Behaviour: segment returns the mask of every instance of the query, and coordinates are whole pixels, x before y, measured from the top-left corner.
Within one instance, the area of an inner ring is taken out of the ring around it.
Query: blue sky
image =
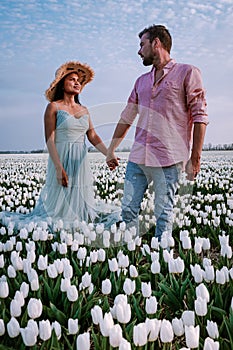
[[[178,62],[194,64],[201,69],[206,90],[210,123],[208,127],[205,143],[219,144],[232,143],[233,117],[233,58],[233,0],[205,1],[168,0],[162,1],[146,0],[128,1],[118,0],[95,1],[47,0],[1,0],[0,5],[0,114],[0,150],[29,150],[45,148],[43,129],[43,115],[47,102],[44,96],[44,92],[54,77],[55,70],[63,63],[72,59],[90,64],[95,71],[95,79],[82,91],[81,102],[89,107],[93,121],[102,137],[107,143],[111,136],[116,122],[137,77],[151,68],[143,66],[140,58],[137,54],[139,46],[138,33],[145,27],[152,24],[165,24],[173,36],[173,45],[171,56]],[[129,134],[129,139],[134,134]]]

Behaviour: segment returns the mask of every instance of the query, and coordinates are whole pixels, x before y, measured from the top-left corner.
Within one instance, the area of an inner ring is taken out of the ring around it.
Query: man
[[[125,176],[124,196],[122,202],[122,218],[128,226],[138,226],[138,216],[142,199],[149,183],[153,181],[153,186],[155,197],[154,203],[155,207],[154,212],[156,219],[155,235],[160,241],[163,232],[172,233],[173,212],[174,198],[182,168],[185,168],[188,180],[194,180],[200,169],[200,161],[205,132],[208,121],[206,107],[205,93],[202,82],[201,74],[198,68],[190,65],[177,63],[170,56],[172,41],[171,35],[165,26],[159,25],[152,25],[139,33],[140,47],[138,53],[141,57],[145,66],[153,65],[150,72],[142,75],[137,79],[126,106],[116,127],[108,152],[106,160],[108,165],[111,170],[115,169],[118,164],[118,159],[114,153],[138,114],[139,116],[136,128],[135,139],[130,153]]]

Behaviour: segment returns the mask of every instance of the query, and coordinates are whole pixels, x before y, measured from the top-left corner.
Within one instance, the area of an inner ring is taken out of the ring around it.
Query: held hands
[[[60,185],[64,187],[68,187],[68,177],[63,167],[62,168],[56,169],[56,174],[57,180]]]
[[[190,181],[192,181],[196,179],[196,177],[200,170],[200,157],[191,157],[188,161],[185,167],[185,171],[187,174],[187,179]]]
[[[115,169],[119,164],[119,162],[117,162],[121,159],[117,157],[116,157],[114,153],[109,153],[108,151],[106,158],[106,162],[108,166],[111,171],[114,170],[115,170]]]

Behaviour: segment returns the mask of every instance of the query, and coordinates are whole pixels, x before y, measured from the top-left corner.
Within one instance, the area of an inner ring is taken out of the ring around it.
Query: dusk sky
[[[171,55],[177,62],[190,63],[200,68],[207,93],[208,110],[210,123],[207,129],[205,144],[228,144],[233,142],[233,5],[233,0],[207,1],[191,0],[167,0],[163,1],[145,0],[129,1],[117,0],[82,1],[58,0],[0,0],[0,66],[1,72],[0,79],[0,122],[0,151],[9,150],[23,150],[27,151],[44,148],[43,114],[47,104],[44,93],[54,78],[55,70],[63,63],[70,60],[77,60],[89,64],[95,70],[95,78],[81,93],[81,102],[89,108],[94,124],[106,142],[111,138],[113,130],[137,77],[141,74],[150,70],[150,67],[144,67],[137,53],[139,46],[138,32],[152,24],[162,24],[167,26],[173,38],[173,44]]]

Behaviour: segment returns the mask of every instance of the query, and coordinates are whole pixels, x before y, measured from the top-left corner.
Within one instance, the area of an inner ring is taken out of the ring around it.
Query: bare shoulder
[[[45,112],[45,116],[46,120],[48,118],[54,117],[56,115],[57,107],[55,102],[50,102],[47,106]]]

